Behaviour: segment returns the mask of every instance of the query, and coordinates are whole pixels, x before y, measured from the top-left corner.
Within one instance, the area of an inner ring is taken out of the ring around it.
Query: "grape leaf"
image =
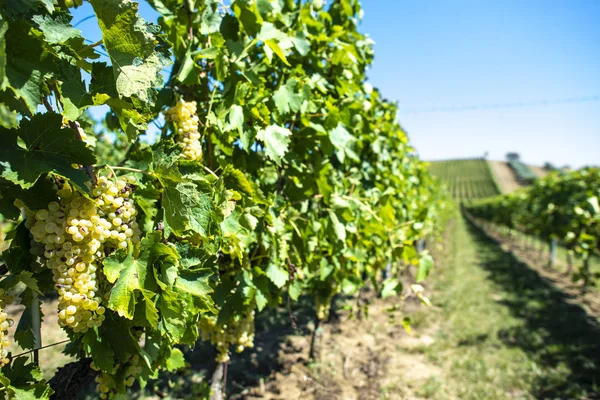
[[[170,63],[169,53],[165,45],[157,34],[158,28],[147,23],[137,14],[138,3],[131,0],[90,0],[95,11],[102,33],[104,46],[111,59],[118,93],[123,97],[135,97],[145,103],[154,104],[155,88],[161,85],[163,80],[160,71]]]
[[[176,279],[175,285],[178,289],[191,295],[212,302],[209,296],[213,291],[208,282],[209,278],[212,274],[211,270],[206,269],[204,270],[198,271],[191,273],[183,273]]]
[[[18,125],[18,114],[10,109],[4,104],[0,104],[0,126],[11,129],[12,128],[16,128]],[[3,79],[0,74],[0,87]],[[0,63],[1,61],[1,55],[0,57]],[[0,73],[2,72],[0,69]]]
[[[107,258],[104,263],[104,270],[108,280],[113,283],[115,276],[119,276],[112,290],[108,305],[112,309],[121,316],[129,319],[133,319],[136,302],[136,295],[135,291],[139,291],[144,287],[139,279],[145,279],[147,268],[147,263],[138,259],[134,259],[130,252],[124,260],[120,261],[116,256]]]
[[[7,218],[14,219],[18,219],[20,213],[20,209],[14,205],[14,200],[19,199],[30,209],[35,210],[47,207],[50,202],[57,200],[52,184],[43,174],[30,189],[25,189],[1,177],[0,178],[0,213]]]
[[[184,367],[185,365],[185,361],[184,354],[177,348],[172,348],[170,354],[165,363],[165,369],[170,372],[172,372]]]
[[[329,132],[329,138],[331,142],[337,151],[337,156],[342,163],[344,162],[346,157],[348,157],[358,161],[358,157],[351,148],[351,144],[354,142],[354,138],[344,127],[341,123],[337,123],[339,124],[334,129]]]
[[[345,242],[346,238],[346,231],[345,227],[339,220],[337,216],[333,211],[330,210],[328,211],[333,228],[336,235],[337,239],[342,242]]]
[[[267,276],[278,288],[282,288],[289,279],[289,272],[274,263],[270,263],[265,272]]]
[[[5,35],[6,69],[4,82],[0,82],[2,88],[7,87],[20,99],[24,102],[29,112],[33,114],[42,100],[41,87],[44,75],[55,72],[55,66],[51,60],[36,30],[31,27],[27,22],[21,20],[8,23],[8,30]]]
[[[89,352],[93,359],[95,365],[105,371],[112,372],[114,367],[114,354],[111,348],[105,339],[101,337],[99,338],[94,330],[88,330],[83,337],[83,343],[89,347]]]
[[[49,113],[45,114],[38,114],[31,118],[22,120],[20,128],[11,130],[0,128],[0,134],[5,142],[0,149],[0,166],[1,176],[10,181],[25,187],[31,186],[42,173],[54,172],[64,176],[83,188],[85,182],[90,179],[83,171],[73,168],[71,164],[91,165],[95,163],[95,158],[92,152],[83,142],[76,139],[73,130],[62,128],[62,117],[58,114]]]
[[[70,39],[80,36],[81,31],[72,27],[70,23],[71,17],[69,13],[61,12],[50,15],[35,15],[32,19],[38,26],[42,32],[47,43],[54,44],[61,44],[66,42]]]
[[[266,155],[278,165],[281,165],[281,160],[285,155],[287,153],[290,142],[290,137],[292,133],[289,129],[276,125],[272,125],[257,132],[257,139],[264,141],[265,147]]]
[[[232,105],[230,110],[228,114],[228,122],[225,128],[227,131],[237,129],[240,133],[243,128],[244,116],[242,107],[238,105]]]
[[[282,114],[287,114],[291,112],[298,112],[302,104],[302,96],[296,92],[296,88],[299,82],[294,79],[289,79],[286,84],[281,86],[273,95],[273,99],[278,110]]]
[[[173,167],[169,172],[161,168],[157,173],[163,187],[162,204],[166,225],[165,230],[170,230],[177,235],[182,236],[185,232],[190,231],[197,233],[204,237],[208,236],[209,232],[209,226],[212,220],[214,212],[214,208],[210,197],[208,193],[204,193],[195,183],[190,181],[184,182],[180,174]]]
[[[434,266],[434,261],[432,257],[427,253],[423,253],[420,257],[419,264],[416,277],[416,282],[421,282],[426,279],[430,272]]]

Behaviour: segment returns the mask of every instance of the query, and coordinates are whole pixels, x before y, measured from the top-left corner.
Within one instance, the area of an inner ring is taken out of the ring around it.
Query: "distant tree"
[[[489,155],[489,152],[487,151],[485,151],[483,157],[483,159],[487,159]]]
[[[506,158],[509,162],[512,161],[518,161],[520,160],[520,156],[518,153],[514,152],[510,152],[506,154]]]
[[[545,162],[543,166],[543,168],[547,171],[553,171],[557,169],[553,164],[549,162]]]

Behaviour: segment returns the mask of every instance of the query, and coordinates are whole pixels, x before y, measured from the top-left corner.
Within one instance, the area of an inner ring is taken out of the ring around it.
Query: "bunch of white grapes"
[[[117,385],[114,374],[109,374],[99,370],[92,361],[90,367],[94,370],[100,372],[95,379],[97,384],[97,388],[100,393],[100,398],[103,399],[111,398],[118,392]],[[137,355],[133,355],[123,364],[118,363],[115,367],[119,369],[125,365],[124,373],[125,377],[125,383],[126,387],[131,387],[135,382],[136,378],[140,376],[142,371],[142,368],[140,364],[140,357]]]
[[[8,328],[13,325],[13,320],[9,318],[9,317],[5,310],[6,305],[12,301],[7,299],[11,296],[6,296],[4,289],[0,289],[0,368],[8,364],[10,361],[8,357],[8,348],[10,344],[8,336]]]
[[[185,159],[200,161],[202,158],[202,148],[200,142],[200,134],[198,128],[199,119],[196,113],[196,101],[187,102],[181,101],[166,111],[166,118],[174,123],[176,130],[176,139],[182,150],[182,155]]]
[[[93,327],[100,326],[105,317],[100,291],[101,263],[107,253],[117,248],[126,250],[130,243],[138,243],[140,239],[140,232],[136,219],[137,212],[131,199],[133,178],[128,181],[121,178],[114,181],[100,176],[95,187],[90,186],[91,200],[74,190],[68,183],[63,183],[57,192],[60,202],[50,202],[47,209],[40,209],[28,217],[27,224],[33,240],[38,246],[32,246],[32,254],[39,256],[47,267],[52,269],[54,281],[59,295],[59,325],[70,328],[75,332],[84,332]]]
[[[203,316],[199,321],[198,326],[201,334],[202,340],[209,341],[216,347],[218,354],[215,361],[222,363],[230,361],[229,352],[229,348],[231,345],[235,346],[236,352],[240,353],[246,348],[252,348],[254,345],[254,311],[250,311],[238,320],[230,322],[221,326],[218,325],[216,316]]]

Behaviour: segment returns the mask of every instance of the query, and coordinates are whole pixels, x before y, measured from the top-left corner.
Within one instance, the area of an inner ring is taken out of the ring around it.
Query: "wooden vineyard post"
[[[555,265],[556,261],[557,244],[557,240],[553,238],[550,243],[550,254],[549,265],[550,269],[553,269]]]
[[[573,270],[573,263],[571,251],[569,250],[567,253],[566,257],[567,259],[567,270],[565,273],[566,276],[571,275]]]
[[[422,252],[424,249],[425,242],[423,238],[419,238],[417,242],[416,250],[418,254],[422,253]]]
[[[211,387],[210,400],[224,400],[224,383],[225,367],[225,363],[219,362],[216,366],[215,370],[213,373],[211,381]]]
[[[37,292],[32,291],[32,295],[30,312],[32,323],[31,327],[34,340],[33,353],[34,364],[39,367],[39,349],[42,347],[41,332],[40,300]],[[23,220],[27,220],[27,215],[24,207],[20,209]]]
[[[34,364],[39,367],[39,349],[42,347],[41,332],[40,301],[37,293],[33,292],[30,311],[32,320],[32,331],[34,339],[34,348],[33,352]]]

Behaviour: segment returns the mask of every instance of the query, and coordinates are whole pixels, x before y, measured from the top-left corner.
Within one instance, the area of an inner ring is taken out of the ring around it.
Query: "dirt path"
[[[502,193],[510,193],[522,187],[523,187],[518,181],[515,174],[506,162],[500,161],[488,161],[492,172],[499,186]]]
[[[533,173],[538,177],[541,178],[545,177],[548,173],[548,171],[542,167],[530,165],[528,165],[528,166]]]
[[[279,352],[279,360],[283,368],[271,376],[268,382],[231,398],[256,399],[345,399],[412,399],[421,398],[417,392],[429,379],[441,379],[445,372],[422,355],[412,349],[430,345],[434,339],[428,333],[432,330],[418,331],[410,336],[402,326],[403,314],[397,310],[400,300],[396,299],[381,300],[370,296],[372,303],[369,307],[368,319],[357,320],[345,312],[336,323],[324,325],[321,362],[317,364],[308,362],[308,355],[310,344],[310,336],[291,336]],[[417,309],[421,306],[408,299],[409,308]]]

